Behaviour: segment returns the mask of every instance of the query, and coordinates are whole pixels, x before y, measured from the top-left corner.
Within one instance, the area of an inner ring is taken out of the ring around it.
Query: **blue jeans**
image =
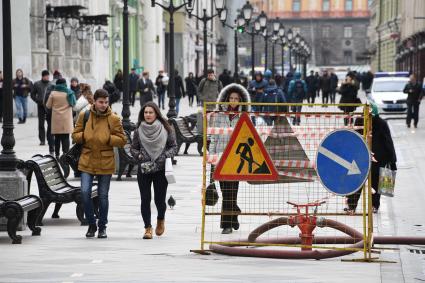
[[[109,205],[108,194],[112,175],[97,175],[98,179],[98,188],[99,210],[99,218],[98,225],[99,229],[105,229],[108,222],[108,211]],[[81,195],[83,203],[84,208],[84,212],[89,225],[95,225],[96,221],[94,211],[93,202],[91,198],[94,175],[85,172],[81,172]]]
[[[176,112],[178,116],[179,110],[179,106],[181,98],[176,98]]]
[[[165,92],[158,92],[158,106],[160,109],[162,104],[162,108],[165,108]]]
[[[27,116],[27,97],[15,95],[15,104],[18,118],[22,120],[26,118]]]

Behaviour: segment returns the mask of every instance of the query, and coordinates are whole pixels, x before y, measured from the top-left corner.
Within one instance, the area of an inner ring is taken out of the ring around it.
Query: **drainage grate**
[[[418,254],[425,254],[425,250],[417,249],[407,249],[411,252],[409,253]]]

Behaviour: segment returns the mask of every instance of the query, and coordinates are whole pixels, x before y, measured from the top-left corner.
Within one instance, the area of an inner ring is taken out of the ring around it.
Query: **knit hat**
[[[370,104],[370,108],[371,110],[370,111],[373,117],[374,116],[378,116],[379,114],[379,110],[376,104],[372,102]]]

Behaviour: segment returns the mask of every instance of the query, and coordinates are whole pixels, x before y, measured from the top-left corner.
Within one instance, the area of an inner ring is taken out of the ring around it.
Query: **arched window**
[[[345,0],[345,10],[348,11],[352,11],[353,9],[353,0]]]
[[[301,10],[301,0],[293,0],[293,3],[292,8],[293,12],[300,12]]]
[[[330,9],[330,0],[323,0],[322,7],[322,9],[324,12],[328,12]]]

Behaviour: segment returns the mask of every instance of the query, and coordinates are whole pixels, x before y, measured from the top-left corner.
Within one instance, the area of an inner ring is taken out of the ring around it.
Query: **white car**
[[[379,113],[385,115],[407,115],[407,94],[403,93],[404,88],[409,81],[409,78],[405,77],[380,77],[374,79],[371,89],[371,92],[367,94],[368,101],[375,103],[379,109]]]

